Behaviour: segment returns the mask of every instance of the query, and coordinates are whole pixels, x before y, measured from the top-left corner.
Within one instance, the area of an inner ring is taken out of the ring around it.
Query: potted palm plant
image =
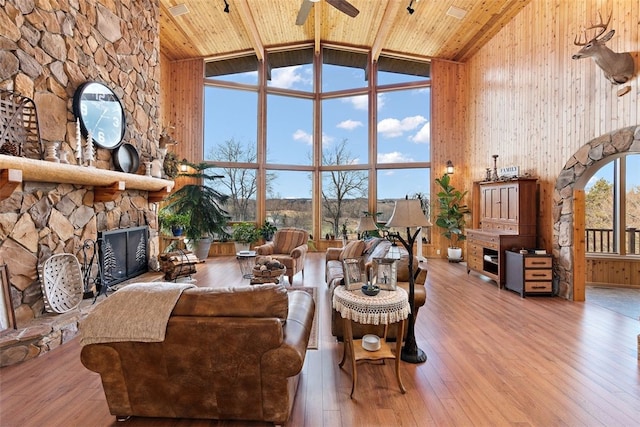
[[[462,249],[458,246],[458,242],[465,240],[464,230],[465,226],[465,215],[471,212],[467,205],[462,202],[468,191],[461,192],[451,185],[449,174],[445,174],[440,178],[436,178],[435,181],[439,186],[440,190],[437,194],[439,209],[436,219],[436,225],[442,229],[442,235],[447,238],[450,242],[448,249],[448,259],[452,262],[462,260]]]
[[[223,236],[227,234],[225,230],[229,217],[227,212],[223,207],[228,199],[227,195],[221,193],[209,186],[206,182],[220,178],[220,176],[208,174],[206,170],[215,166],[204,162],[197,164],[184,162],[188,171],[179,173],[178,177],[190,178],[198,181],[185,184],[165,198],[166,203],[163,209],[174,214],[189,216],[189,222],[185,226],[184,230],[187,246],[200,259],[207,259],[213,236],[215,234]]]

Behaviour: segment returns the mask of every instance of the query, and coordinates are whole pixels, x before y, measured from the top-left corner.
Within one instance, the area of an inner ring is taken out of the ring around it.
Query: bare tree
[[[230,195],[230,204],[229,211],[233,220],[240,221],[255,220],[255,200],[253,199],[257,190],[257,180],[256,171],[253,169],[230,167],[222,167],[221,170],[224,177],[217,181],[219,185],[223,186]],[[223,162],[234,163],[256,163],[257,159],[255,144],[248,143],[244,144],[232,138],[216,148],[213,152],[213,158]],[[274,173],[267,173],[266,179],[267,191],[270,189],[270,184],[275,178]]]
[[[330,224],[334,235],[338,236],[343,212],[345,199],[366,197],[366,193],[368,180],[365,172],[361,171],[351,171],[330,171],[324,175],[322,189],[322,200],[324,212],[323,221]],[[334,146],[332,150],[323,151],[323,165],[345,165],[352,164],[353,158],[347,147],[347,141],[345,138],[341,143]]]

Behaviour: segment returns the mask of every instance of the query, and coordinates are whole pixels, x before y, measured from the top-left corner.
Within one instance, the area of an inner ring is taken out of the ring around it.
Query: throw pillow
[[[351,241],[347,243],[347,244],[343,249],[338,260],[343,261],[346,259],[357,258],[361,257],[364,251],[365,247],[365,243],[360,240],[354,240],[356,241]]]

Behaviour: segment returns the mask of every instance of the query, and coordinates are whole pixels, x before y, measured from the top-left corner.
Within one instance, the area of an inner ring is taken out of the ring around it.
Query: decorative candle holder
[[[45,144],[45,159],[46,161],[59,163],[59,159],[57,156],[57,147],[58,149],[59,142],[55,141],[46,141]]]
[[[499,179],[497,171],[497,158],[500,157],[496,154],[495,154],[492,156],[494,160],[494,165],[492,179],[493,181],[497,181]]]
[[[68,152],[65,150],[60,149],[58,152],[59,160],[60,163],[64,164],[68,164],[69,162],[67,158]]]

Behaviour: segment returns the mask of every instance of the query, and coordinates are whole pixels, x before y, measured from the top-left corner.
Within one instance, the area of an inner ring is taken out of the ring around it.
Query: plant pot
[[[243,251],[248,251],[250,248],[250,244],[248,243],[234,242],[236,253]]]
[[[212,242],[212,238],[208,237],[204,237],[194,241],[192,240],[188,240],[185,242],[188,249],[194,253],[199,260],[205,260],[208,258],[209,250],[211,246]]]
[[[173,226],[171,228],[173,236],[176,237],[182,236],[184,229],[182,226]]]
[[[456,247],[449,247],[448,250],[448,260],[451,262],[458,262],[462,260],[462,248]]]

